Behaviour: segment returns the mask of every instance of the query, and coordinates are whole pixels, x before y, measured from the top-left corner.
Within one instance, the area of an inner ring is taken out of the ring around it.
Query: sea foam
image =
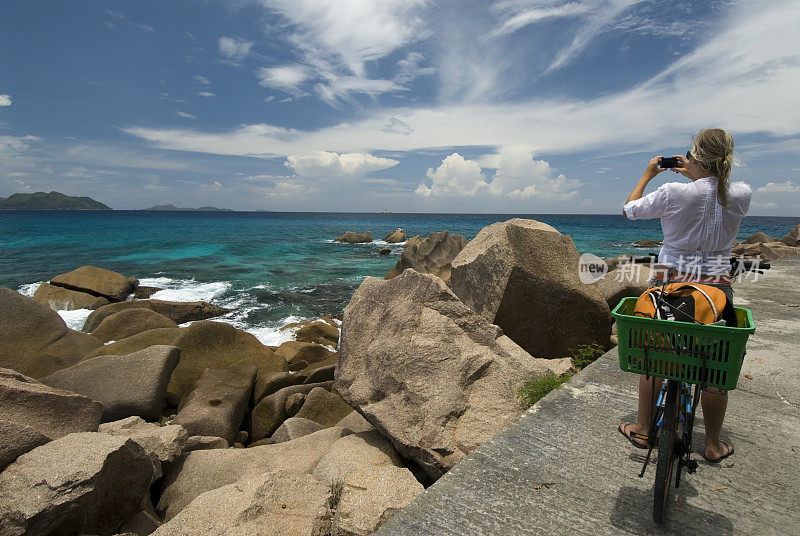
[[[157,292],[150,297],[153,299],[172,301],[181,301],[185,302],[194,301],[204,301],[209,302],[222,295],[229,290],[231,286],[230,282],[224,281],[201,283],[194,280],[179,280],[162,277],[156,278],[145,278],[140,280],[140,285],[158,287],[164,289]]]
[[[79,309],[75,310],[61,310],[57,311],[69,328],[76,330],[81,330],[87,318],[92,312],[92,310],[86,309]]]

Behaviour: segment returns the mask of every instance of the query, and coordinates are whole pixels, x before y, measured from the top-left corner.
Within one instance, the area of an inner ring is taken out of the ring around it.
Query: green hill
[[[13,194],[7,198],[0,201],[0,210],[112,210],[106,205],[88,197],[73,197],[54,191],[49,193],[42,192],[38,192],[30,194],[20,193]]]

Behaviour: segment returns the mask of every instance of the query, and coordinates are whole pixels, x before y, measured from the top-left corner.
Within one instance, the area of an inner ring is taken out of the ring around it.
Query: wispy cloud
[[[0,107],[4,107],[11,106],[12,103],[11,96],[7,94],[0,94]]]
[[[382,2],[367,0],[261,0],[262,5],[272,12],[280,15],[285,25],[284,40],[293,46],[302,60],[302,64],[281,65],[259,69],[257,75],[262,85],[288,92],[293,95],[306,94],[299,86],[307,81],[313,84],[314,90],[323,100],[332,105],[355,94],[375,95],[404,89],[403,84],[412,75],[422,75],[420,64],[414,64],[415,57],[397,66],[397,80],[373,79],[367,75],[367,64],[383,58],[404,46],[426,35],[424,22],[418,11],[426,4],[425,0],[389,0]]]
[[[196,75],[192,77],[194,78],[193,79],[196,83],[207,86],[211,84],[210,80],[206,77],[202,75]]]
[[[229,60],[236,62],[241,62],[249,53],[255,42],[247,41],[240,37],[232,37],[224,36],[219,38],[218,43],[220,54]]]
[[[756,189],[756,192],[763,193],[795,193],[800,192],[800,184],[795,184],[791,181],[779,182],[774,182],[770,181],[763,186]]]
[[[179,111],[175,111],[175,114],[181,117],[188,119],[196,120],[197,116],[193,114],[187,112]]]
[[[115,11],[110,9],[108,9],[104,12],[109,16],[115,21],[122,22],[146,32],[151,33],[155,32],[155,30],[151,25],[134,21],[130,19],[127,15],[119,11]]]
[[[285,166],[292,169],[298,176],[307,177],[328,177],[344,175],[361,176],[371,171],[386,169],[396,166],[400,162],[393,159],[377,157],[366,153],[349,153],[341,154],[323,151],[312,155],[298,156],[289,156],[285,162]]]
[[[208,91],[200,91],[202,92],[198,92],[198,95],[205,98],[211,98],[216,96],[216,94],[212,92]]]
[[[800,21],[800,8],[795,1],[784,0],[762,5],[743,3],[719,25],[720,31],[642,85],[589,100],[535,98],[507,104],[471,104],[379,109],[360,120],[285,136],[285,129],[263,125],[251,125],[220,133],[135,128],[125,130],[160,147],[226,154],[309,154],[322,148],[339,152],[407,151],[438,147],[523,145],[535,149],[537,154],[569,153],[606,148],[617,150],[640,150],[656,144],[684,144],[689,134],[709,125],[721,125],[736,134],[765,133],[783,137],[800,135],[800,109],[796,101],[795,88],[800,87],[800,40],[793,38]],[[680,110],[668,122],[652,123],[654,102],[660,110]],[[403,134],[386,127],[394,117],[409,127]]]

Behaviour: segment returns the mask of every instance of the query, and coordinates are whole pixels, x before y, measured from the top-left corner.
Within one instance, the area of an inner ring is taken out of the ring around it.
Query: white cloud
[[[211,85],[211,84],[210,80],[206,77],[201,75],[196,75],[192,77],[194,81],[202,85]]]
[[[778,182],[769,181],[763,186],[756,189],[756,192],[763,193],[793,193],[800,192],[800,185],[795,185],[792,181]]]
[[[581,184],[576,181],[567,179],[563,174],[555,174],[547,161],[534,159],[529,149],[517,146],[502,147],[497,153],[483,156],[478,161],[464,159],[460,154],[455,153],[445,158],[436,170],[429,168],[426,175],[432,182],[431,187],[421,183],[414,193],[424,197],[434,196],[438,197],[467,195],[473,196],[480,191],[492,196],[520,200],[534,198],[538,200],[563,200],[576,198],[580,194],[574,189]],[[492,168],[496,170],[491,180],[487,179],[482,168]]]
[[[152,33],[156,31],[152,26],[134,21],[127,17],[124,13],[108,9],[104,12],[115,20],[122,22],[137,28],[148,33]],[[113,29],[113,23],[108,23],[107,21],[106,26]]]
[[[358,77],[365,76],[364,63],[384,57],[404,45],[419,38],[423,33],[424,23],[417,10],[425,4],[425,0],[386,0],[379,2],[371,0],[261,0],[263,5],[281,14],[294,30],[289,39],[304,48],[306,57],[316,65],[327,62],[340,63]]]
[[[300,86],[311,77],[311,73],[308,67],[299,64],[295,64],[268,68],[264,67],[257,69],[255,74],[261,86],[277,89],[295,95],[302,95],[304,92],[300,90]]]
[[[341,100],[346,100],[350,99],[352,94],[365,94],[373,97],[383,93],[405,90],[405,88],[394,82],[389,80],[369,79],[350,76],[342,76],[328,75],[329,81],[326,83],[316,84],[315,90],[322,100],[334,106]]]
[[[193,114],[187,112],[179,111],[174,112],[179,116],[184,118],[191,119],[197,119],[197,116]]]
[[[430,187],[420,183],[414,194],[425,197],[434,196],[465,195],[474,196],[479,190],[487,188],[487,183],[479,165],[474,161],[465,159],[459,153],[454,153],[445,158],[437,169],[428,168],[426,176],[433,181]]]
[[[533,2],[508,2],[495,5],[495,11],[503,12],[503,22],[488,35],[492,38],[513,33],[529,25],[550,19],[556,18],[575,17],[588,14],[592,11],[592,3],[571,2],[558,5],[548,4],[544,6],[538,1]]]
[[[397,108],[385,108],[352,122],[287,135],[286,130],[266,125],[248,125],[223,133],[135,128],[124,130],[163,148],[209,152],[217,154],[264,155],[312,154],[322,147],[337,152],[409,151],[430,148],[470,146],[499,147],[518,144],[536,150],[537,154],[561,154],[596,150],[633,151],[687,143],[691,134],[706,126],[721,125],[735,135],[762,133],[777,137],[800,136],[800,113],[794,89],[800,86],[800,41],[793,36],[800,23],[800,5],[786,0],[754,7],[749,3],[737,4],[738,11],[721,23],[721,31],[641,86],[589,100],[534,98],[524,102]],[[413,127],[413,132],[402,136],[385,128],[393,117]],[[665,122],[652,124],[654,102],[660,110],[681,110]]]
[[[7,94],[0,94],[0,107],[2,107],[11,106],[12,102],[11,100],[11,96]]]
[[[230,37],[224,36],[219,38],[218,44],[220,53],[229,60],[236,62],[241,62],[249,53],[254,43],[238,37]]]
[[[205,98],[211,98],[216,96],[215,93],[207,91],[201,91],[203,92],[199,92],[198,95]]]
[[[0,156],[7,157],[20,155],[31,149],[30,142],[40,141],[41,138],[30,135],[16,137],[7,135],[0,135]]]
[[[534,159],[531,151],[527,148],[515,146],[502,147],[497,154],[489,157],[492,163],[491,167],[497,169],[490,184],[490,192],[495,195],[502,195],[514,199],[526,199],[534,197],[538,199],[566,199],[578,197],[579,193],[575,189],[581,184],[576,181],[567,179],[563,174],[556,174],[551,168],[547,161]]]
[[[312,155],[300,156],[288,156],[284,166],[292,169],[298,176],[307,177],[328,177],[345,175],[360,176],[372,171],[387,169],[400,163],[399,161],[387,158],[377,157],[364,153],[349,153],[341,154],[323,151]]]
[[[389,132],[399,134],[409,135],[413,133],[414,129],[409,125],[396,117],[391,117],[386,123],[383,129],[384,132]]]

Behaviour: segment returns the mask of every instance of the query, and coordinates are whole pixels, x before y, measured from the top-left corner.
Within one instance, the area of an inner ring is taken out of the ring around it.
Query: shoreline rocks
[[[125,300],[127,296],[133,293],[138,284],[138,279],[126,277],[116,272],[92,266],[82,266],[70,272],[56,276],[49,281],[51,285],[106,298],[111,301],[118,302]]]
[[[342,235],[333,240],[336,242],[340,242],[352,244],[355,243],[368,243],[373,241],[372,235],[370,231],[359,233],[352,231],[347,231]]]
[[[490,323],[464,304],[438,277],[408,269],[396,278],[386,281],[368,277],[356,292],[345,310],[342,331],[341,352],[335,375],[335,390],[371,424],[391,440],[400,452],[420,464],[435,480],[512,420],[522,411],[515,396],[523,377],[551,372],[563,373],[571,367],[569,360],[547,360],[533,358]]]
[[[532,355],[539,357],[561,357],[569,355],[579,345],[597,343],[606,348],[611,332],[612,319],[608,305],[598,287],[581,283],[578,272],[579,254],[570,237],[562,234],[551,226],[537,221],[518,218],[486,226],[453,260],[450,284],[455,295],[489,322],[498,325],[508,337]]]
[[[398,276],[406,269],[411,268],[420,273],[431,273],[446,282],[450,280],[451,263],[467,244],[466,238],[457,234],[450,234],[447,230],[436,233],[431,233],[425,238],[405,247],[395,267],[383,278],[388,280]]]

